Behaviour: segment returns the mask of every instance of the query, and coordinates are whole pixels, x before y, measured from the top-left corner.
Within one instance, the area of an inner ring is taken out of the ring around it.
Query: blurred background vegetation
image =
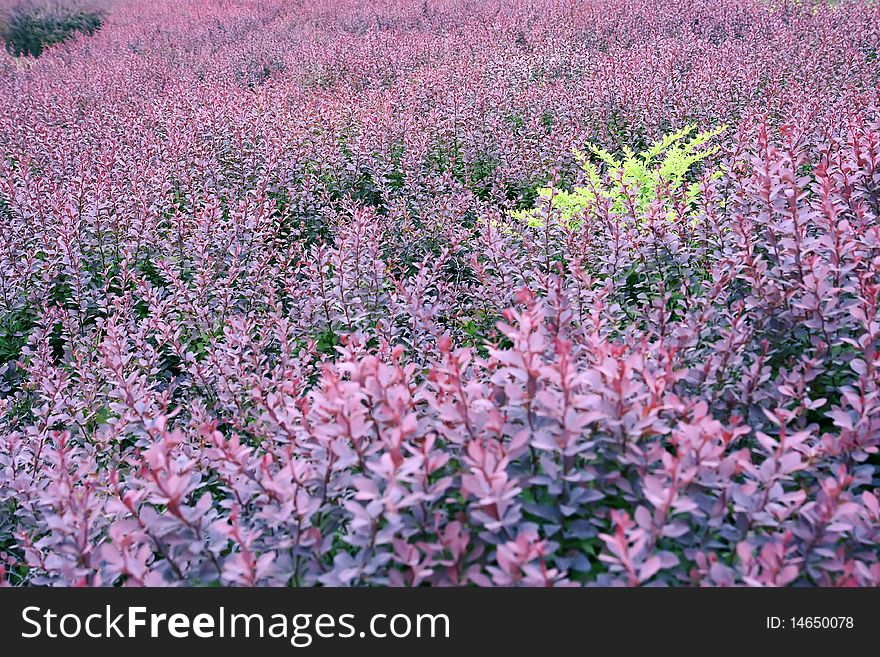
[[[0,37],[9,53],[17,57],[25,56],[38,57],[49,47],[65,41],[78,34],[93,35],[101,26],[106,13],[96,4],[71,1],[57,2],[32,0],[5,2],[0,8]]]

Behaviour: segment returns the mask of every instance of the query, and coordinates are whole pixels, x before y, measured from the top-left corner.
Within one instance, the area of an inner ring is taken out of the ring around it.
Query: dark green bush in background
[[[29,56],[38,57],[46,48],[64,41],[78,34],[93,35],[101,26],[104,17],[103,12],[86,9],[77,9],[60,5],[38,6],[23,4],[12,9],[8,17],[0,28],[7,51],[16,56]]]

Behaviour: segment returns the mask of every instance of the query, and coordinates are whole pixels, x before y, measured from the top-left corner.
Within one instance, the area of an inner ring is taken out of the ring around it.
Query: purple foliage
[[[100,33],[51,48],[36,61],[0,56],[0,579],[12,585],[531,585],[880,586],[880,221],[880,4],[858,0],[835,3],[749,0],[442,0],[405,0],[115,2]],[[727,123],[715,176],[701,175],[697,208],[670,214],[659,201],[645,215],[612,204],[599,200],[573,224],[548,205],[539,228],[513,218],[511,210],[533,205],[536,187],[579,182],[573,150],[593,141],[613,151],[637,148],[690,122],[708,128]]]

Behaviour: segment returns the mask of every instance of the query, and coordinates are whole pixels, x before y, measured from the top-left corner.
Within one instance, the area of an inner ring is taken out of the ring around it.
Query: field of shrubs
[[[880,4],[872,0],[131,0],[38,6],[8,1],[0,57],[0,581],[7,585],[540,586],[878,586],[880,578]]]

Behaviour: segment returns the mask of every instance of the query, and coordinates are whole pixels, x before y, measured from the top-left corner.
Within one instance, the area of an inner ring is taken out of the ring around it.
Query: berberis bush
[[[7,584],[93,585],[880,585],[880,471],[880,5],[872,1],[714,0],[397,0],[121,2],[113,4],[99,33],[52,47],[26,64],[5,53],[0,56],[0,559]]]

